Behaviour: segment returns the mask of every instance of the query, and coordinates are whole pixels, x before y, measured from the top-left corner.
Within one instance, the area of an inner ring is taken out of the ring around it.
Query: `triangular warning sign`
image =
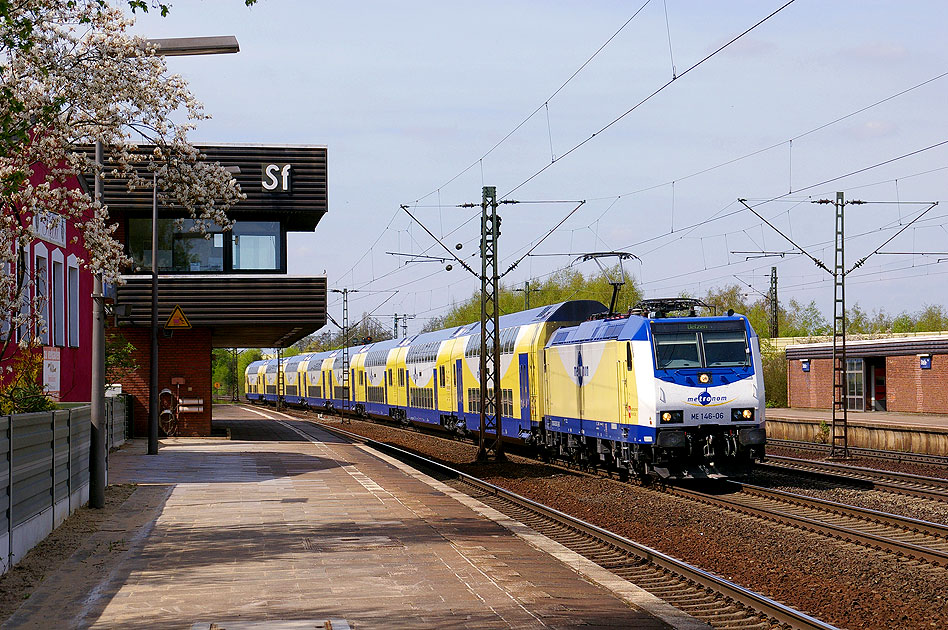
[[[175,305],[175,306],[167,320],[164,327],[167,329],[190,329],[192,326],[179,305]]]

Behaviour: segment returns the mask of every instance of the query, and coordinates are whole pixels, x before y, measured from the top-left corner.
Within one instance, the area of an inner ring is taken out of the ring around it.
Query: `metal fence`
[[[0,416],[0,574],[5,573],[34,546],[41,541],[79,507],[89,501],[89,460],[91,436],[90,407],[85,406],[67,410]],[[121,446],[126,440],[130,403],[125,395],[108,399],[105,409],[107,450]]]

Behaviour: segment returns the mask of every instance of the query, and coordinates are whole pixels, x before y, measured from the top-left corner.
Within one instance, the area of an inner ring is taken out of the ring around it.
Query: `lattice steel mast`
[[[481,286],[480,393],[480,427],[478,460],[485,460],[492,454],[497,459],[505,459],[501,428],[502,402],[500,363],[497,242],[500,234],[500,218],[497,212],[496,186],[485,186],[482,191],[481,214]]]
[[[845,204],[843,192],[837,192],[835,205],[835,261],[833,273],[834,279],[834,314],[833,353],[833,404],[831,456],[848,457],[848,412],[847,395],[846,334],[845,290],[844,210]]]
[[[335,396],[343,399],[343,407],[348,410],[350,406],[350,402],[352,394],[350,390],[349,335],[348,293],[357,291],[346,288],[341,289],[332,289],[331,292],[340,293],[343,299],[343,317],[342,325],[343,337],[342,360],[342,368],[341,381],[343,396]]]

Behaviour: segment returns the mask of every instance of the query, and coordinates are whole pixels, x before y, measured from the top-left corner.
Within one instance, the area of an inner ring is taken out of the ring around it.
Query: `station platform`
[[[847,415],[847,421],[851,423],[882,426],[900,426],[948,430],[948,409],[945,414],[920,414],[878,411],[865,412],[849,411]],[[767,408],[766,413],[767,419],[792,420],[805,420],[817,422],[823,420],[832,421],[832,409],[791,408]]]
[[[849,446],[877,449],[893,450],[944,456],[948,454],[948,414],[917,414],[879,411],[865,412],[848,411],[847,424],[849,428]],[[772,438],[807,441],[817,441],[821,424],[832,424],[832,409],[788,408],[768,408],[765,413],[768,437]]]
[[[680,628],[696,630],[707,627],[642,590],[477,501],[368,447],[344,442],[313,425],[273,412],[233,406],[214,406],[215,420],[232,420],[231,438],[187,438],[162,440],[158,455],[146,455],[146,442],[137,439],[110,455],[109,482],[139,484],[117,515],[102,528],[5,623],[3,628],[91,628],[273,630],[304,628],[378,630],[431,628],[450,629]]]

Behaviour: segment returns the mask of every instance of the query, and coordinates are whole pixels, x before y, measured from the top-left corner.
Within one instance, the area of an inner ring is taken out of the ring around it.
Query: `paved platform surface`
[[[240,441],[221,439],[175,439],[163,441],[158,455],[148,457],[144,441],[135,441],[111,455],[110,483],[142,483],[127,503],[128,508],[98,534],[119,540],[127,549],[106,567],[98,566],[95,552],[82,549],[5,624],[5,628],[57,627],[162,629],[231,628],[324,628],[328,619],[334,628],[375,629],[639,628],[644,629],[706,627],[540,535],[434,480],[365,447],[342,442],[308,423],[284,419],[271,412],[215,407],[215,418],[227,418],[232,431],[251,436],[267,432],[280,441]],[[87,569],[105,576],[88,593],[64,594],[71,580]]]
[[[916,428],[948,431],[948,409],[945,414],[916,414],[893,412],[861,412],[849,411],[847,415],[847,422],[854,424],[863,424],[867,425],[901,427],[908,429]],[[798,420],[819,422],[821,420],[832,422],[832,409],[776,408],[767,408],[766,417],[770,419]]]

